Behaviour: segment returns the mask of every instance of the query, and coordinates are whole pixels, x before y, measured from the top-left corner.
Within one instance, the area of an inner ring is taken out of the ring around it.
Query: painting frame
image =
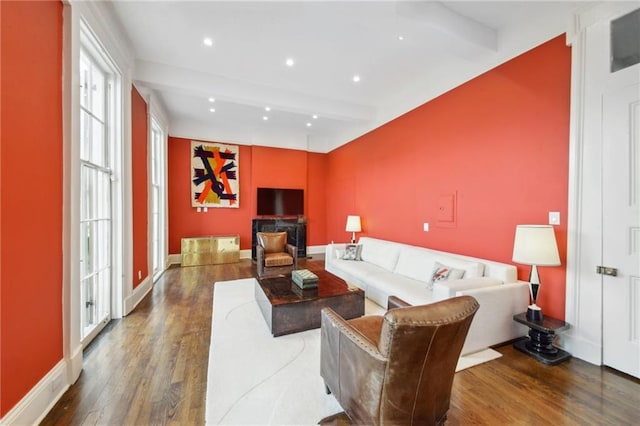
[[[192,140],[190,165],[191,171],[191,207],[222,208],[239,208],[239,146],[221,143]]]

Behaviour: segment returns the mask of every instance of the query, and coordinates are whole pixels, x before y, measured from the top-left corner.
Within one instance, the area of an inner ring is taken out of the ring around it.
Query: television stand
[[[268,217],[254,218],[252,221],[252,259],[256,261],[257,232],[287,232],[287,243],[291,244],[297,247],[297,252],[298,258],[306,258],[307,254],[306,243],[306,218],[301,216],[300,217],[292,216],[284,217]]]

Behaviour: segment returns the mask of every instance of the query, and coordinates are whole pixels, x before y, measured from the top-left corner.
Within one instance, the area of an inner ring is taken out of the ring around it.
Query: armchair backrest
[[[287,241],[287,232],[258,232],[256,235],[258,244],[263,247],[265,253],[278,253],[285,252],[285,248]]]
[[[416,306],[390,310],[385,314],[378,346],[380,353],[388,359],[379,410],[382,418],[414,420],[421,419],[438,419],[438,413],[447,413],[455,369],[472,319],[479,306],[476,300],[469,296],[463,296],[428,305]]]

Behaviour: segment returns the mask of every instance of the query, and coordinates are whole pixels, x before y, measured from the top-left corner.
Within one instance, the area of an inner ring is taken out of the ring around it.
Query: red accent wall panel
[[[137,287],[148,275],[148,155],[148,133],[147,104],[136,88],[132,86],[131,98],[132,106],[132,185],[133,207],[133,288]],[[141,273],[140,278],[137,271]]]
[[[1,58],[2,71],[0,179],[1,185],[0,308],[0,418],[5,415],[63,358],[62,313],[62,230],[63,182],[62,91],[62,4],[58,1],[32,2],[4,2],[0,3]]]
[[[327,154],[315,153],[308,153],[307,168],[307,191],[305,191],[307,224],[307,245],[309,246],[326,244],[326,215],[325,202],[327,197],[325,176],[326,172],[326,162]]]
[[[328,156],[324,177],[326,185],[327,229],[326,240],[347,241],[349,236],[344,230],[347,214],[360,214],[364,231],[360,234],[510,263],[516,224],[547,224],[549,211],[559,211],[564,222],[555,228],[563,266],[539,268],[543,285],[538,302],[547,314],[564,319],[567,225],[570,86],[570,49],[564,43],[564,36],[559,36],[403,115],[381,127],[331,152]],[[440,201],[448,198],[455,199],[454,223],[438,221]],[[527,280],[529,267],[518,264],[519,279]],[[430,232],[423,232],[423,222],[430,222]]]

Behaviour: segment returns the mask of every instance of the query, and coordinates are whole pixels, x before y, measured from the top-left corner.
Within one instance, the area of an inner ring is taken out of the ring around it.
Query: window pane
[[[92,130],[92,134],[93,140],[91,144],[91,156],[90,161],[94,163],[103,167],[107,167],[108,165],[106,161],[106,151],[104,130],[104,126],[101,122],[94,118],[92,118],[91,122]]]
[[[96,304],[96,299],[95,276],[87,279],[82,283],[85,296],[85,327],[97,323],[97,313],[95,308]]]
[[[108,268],[110,265],[109,246],[110,247],[109,241],[110,237],[110,222],[105,220],[96,222],[97,233],[96,240],[96,248],[98,251],[98,255],[96,261],[97,270]]]
[[[83,279],[88,275],[89,271],[89,266],[87,262],[89,250],[88,249],[88,241],[87,236],[89,232],[87,229],[88,223],[81,223],[80,226],[81,245],[80,250],[80,278]]]
[[[82,278],[84,278],[89,275],[93,273],[94,269],[93,252],[93,247],[92,234],[93,236],[92,224],[90,221],[85,223],[81,224],[81,241],[82,245],[81,250],[81,261],[84,266]]]
[[[80,83],[81,87],[80,92],[80,105],[85,108],[88,108],[89,102],[89,98],[90,72],[90,64],[86,56],[81,50],[80,57],[80,67],[79,71],[80,75]]]
[[[99,204],[98,207],[97,215],[99,218],[108,219],[111,217],[110,197],[110,177],[108,173],[103,172],[99,172],[99,181],[98,185],[99,185],[98,195],[97,199]]]
[[[80,124],[80,157],[82,160],[89,161],[91,154],[91,118],[89,114],[85,111],[81,109]]]
[[[615,72],[634,65],[640,63],[640,9],[611,21],[611,72]]]
[[[89,200],[90,200],[87,183],[89,172],[88,168],[85,166],[81,166],[81,170],[80,197],[80,220],[83,221],[89,218]]]
[[[105,100],[105,77],[101,70],[100,70],[94,66],[91,70],[91,95],[91,111],[93,115],[102,121],[104,121]]]
[[[97,309],[99,317],[97,318],[103,318],[110,311],[109,307],[110,297],[111,274],[109,269],[104,269],[97,275],[96,279],[97,283],[97,288],[100,290],[99,299],[105,303],[99,303],[99,308]]]

